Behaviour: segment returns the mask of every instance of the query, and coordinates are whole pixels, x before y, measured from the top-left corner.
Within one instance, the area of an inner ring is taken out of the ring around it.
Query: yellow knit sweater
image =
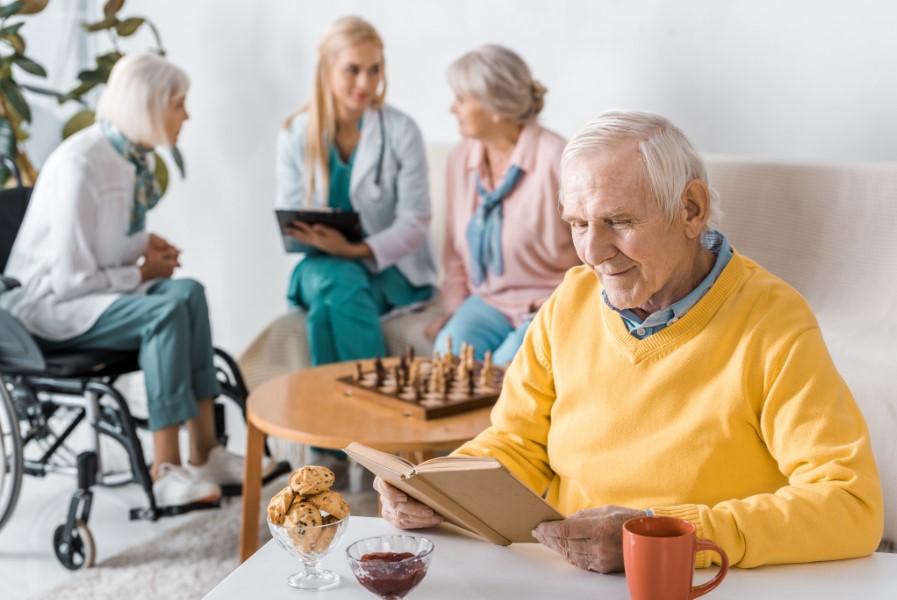
[[[530,327],[523,346],[507,372],[502,395],[492,412],[492,427],[457,451],[461,454],[495,456],[538,493],[547,490],[547,500],[565,514],[601,505],[620,505],[688,519],[696,525],[698,536],[712,539],[726,551],[732,563],[742,567],[856,557],[874,552],[883,530],[882,494],[864,419],[830,357],[813,314],[797,291],[737,252],[707,294],[676,323],[641,341],[630,335],[619,315],[604,305],[599,279],[585,266],[572,269]],[[697,566],[707,566],[712,555],[702,552]]]

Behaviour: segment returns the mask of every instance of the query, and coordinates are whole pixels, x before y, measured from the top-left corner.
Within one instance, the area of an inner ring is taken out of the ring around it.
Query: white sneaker
[[[186,467],[196,479],[213,482],[222,485],[240,485],[243,481],[245,457],[231,453],[221,446],[216,446],[209,453],[206,463],[202,465],[194,465],[187,462]],[[277,465],[275,461],[269,457],[263,455],[262,464],[262,479],[273,472]]]
[[[167,463],[163,463],[159,466],[158,479],[152,484],[157,507],[180,506],[196,503],[210,503],[218,501],[221,496],[221,489],[217,484],[207,481],[194,479],[184,468]]]

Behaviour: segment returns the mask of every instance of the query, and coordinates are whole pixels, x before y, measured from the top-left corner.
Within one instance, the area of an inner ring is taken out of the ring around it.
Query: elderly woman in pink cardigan
[[[505,47],[487,45],[466,54],[449,66],[448,78],[456,97],[451,111],[458,117],[460,131],[464,138],[451,152],[447,166],[447,228],[444,255],[445,281],[441,290],[444,314],[429,325],[426,332],[439,351],[445,352],[450,338],[455,354],[463,341],[473,345],[478,360],[489,350],[496,364],[505,364],[514,357],[535,312],[561,281],[567,269],[579,264],[568,225],[563,222],[558,211],[559,163],[566,140],[539,125],[536,117],[542,108],[546,88],[533,78],[527,65],[518,55]]]

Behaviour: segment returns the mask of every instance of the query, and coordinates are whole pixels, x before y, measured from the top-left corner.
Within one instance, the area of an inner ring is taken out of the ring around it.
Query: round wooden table
[[[356,360],[312,368],[280,377],[267,382],[251,393],[247,402],[247,442],[243,489],[243,501],[240,544],[240,558],[243,562],[257,550],[260,501],[261,460],[265,434],[303,444],[332,449],[341,449],[354,441],[383,451],[399,453],[451,451],[489,427],[491,408],[487,407],[437,419],[425,420],[404,415],[402,411],[381,406],[347,392],[350,387],[336,379],[354,374]],[[368,370],[372,361],[361,361]],[[385,360],[387,367],[397,361]]]

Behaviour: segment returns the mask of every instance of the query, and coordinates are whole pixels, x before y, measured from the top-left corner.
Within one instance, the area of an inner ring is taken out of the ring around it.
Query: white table
[[[629,598],[624,574],[604,575],[579,570],[540,544],[517,544],[507,547],[492,545],[449,525],[442,526],[417,533],[434,541],[435,550],[428,574],[421,584],[408,595],[409,599],[584,598],[607,600],[624,600]],[[866,600],[897,600],[897,554],[876,553],[866,558],[822,563],[766,567],[750,570],[732,569],[721,586],[706,596],[712,600],[781,600],[862,598]],[[302,567],[272,539],[207,595],[208,599],[262,598],[266,600],[284,599],[299,600],[306,598],[375,600],[374,596],[357,582],[346,560],[345,549],[351,543],[365,537],[400,532],[379,518],[351,517],[347,531],[340,545],[324,558],[323,566],[340,574],[340,587],[320,593],[300,592],[288,586],[286,578]],[[714,568],[698,571],[696,583],[713,576]]]

